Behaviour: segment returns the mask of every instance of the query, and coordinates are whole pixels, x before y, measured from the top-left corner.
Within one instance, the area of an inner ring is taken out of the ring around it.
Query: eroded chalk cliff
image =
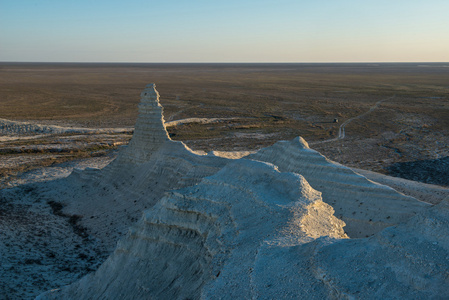
[[[63,199],[65,213],[81,216],[81,222],[88,232],[113,248],[115,240],[120,239],[114,251],[96,271],[67,286],[42,294],[39,299],[168,299],[303,298],[418,298],[437,297],[448,294],[449,241],[444,233],[449,232],[449,204],[444,202],[435,208],[370,181],[347,168],[331,161],[309,148],[302,138],[281,142],[242,159],[232,160],[210,155],[197,155],[180,142],[172,142],[165,131],[159,97],[154,85],[149,85],[143,92],[134,136],[129,146],[121,152],[118,159],[104,169],[79,172],[67,178],[65,184],[70,186],[70,194]],[[48,197],[58,197],[57,185],[46,191]],[[126,235],[121,234],[132,224]]]
[[[158,299],[215,298],[219,295],[231,298],[258,298],[269,293],[278,284],[263,271],[266,261],[276,253],[281,253],[285,249],[306,243],[324,235],[336,238],[346,238],[343,229],[344,223],[333,216],[332,208],[321,201],[320,193],[312,189],[301,175],[290,173],[280,173],[273,165],[242,159],[230,163],[214,175],[203,179],[198,185],[169,192],[150,210],[146,211],[139,222],[119,244],[114,252],[97,272],[62,290],[48,294],[50,298],[64,298],[68,296],[78,299],[114,298],[127,299]],[[289,267],[290,261],[284,257],[277,257],[277,264],[270,267],[280,270]],[[283,294],[287,295],[293,292],[286,288]],[[283,284],[293,287],[287,280]]]
[[[316,151],[310,148],[304,139],[299,137],[289,141],[280,141],[272,146],[260,150],[256,153],[248,156],[247,158],[273,163],[283,172],[294,172],[304,176],[312,187],[322,192],[323,200],[334,208],[336,216],[343,220],[346,224],[345,231],[351,238],[358,238],[367,237],[387,227],[403,222],[430,204],[418,201],[414,198],[401,194],[389,187],[371,181],[353,171],[349,168],[331,161]]]

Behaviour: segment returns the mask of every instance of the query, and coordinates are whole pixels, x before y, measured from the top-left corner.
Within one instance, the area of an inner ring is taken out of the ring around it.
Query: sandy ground
[[[52,205],[43,197],[37,197],[36,187],[32,185],[24,185],[14,188],[1,190],[0,197],[0,299],[33,299],[41,292],[68,284],[80,277],[96,269],[107,256],[108,252],[97,239],[87,235],[76,223],[76,217],[64,215],[56,204]],[[57,172],[61,175],[65,172]]]
[[[37,197],[35,183],[54,180],[68,176],[76,168],[80,169],[91,168],[103,168],[115,158],[117,150],[106,156],[72,161],[47,167],[39,168],[20,174],[8,183],[8,188],[0,190],[0,299],[32,299],[40,293],[50,288],[56,288],[72,282],[83,275],[96,269],[109,254],[100,241],[84,233],[83,228],[77,225],[76,218],[64,214],[56,203],[52,205],[45,197]]]

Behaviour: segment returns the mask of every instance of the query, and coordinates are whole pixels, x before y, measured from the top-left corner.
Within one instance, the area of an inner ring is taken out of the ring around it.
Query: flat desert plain
[[[449,64],[46,64],[2,63],[0,69],[0,299],[31,299],[39,295],[43,299],[130,298],[184,298],[249,297],[286,298],[304,295],[321,299],[342,296],[385,298],[430,298],[447,293],[447,232],[449,185],[448,181]],[[164,108],[163,116],[169,134],[173,140],[183,141],[194,153],[178,142],[170,141],[162,124],[160,103]],[[242,159],[230,160],[219,156],[237,158],[262,149]],[[326,157],[350,167],[359,174],[344,166],[329,161]],[[212,151],[214,155],[195,155]]]
[[[194,150],[209,151],[232,151],[255,150],[297,136],[305,138],[312,148],[333,160],[348,166],[432,184],[449,186],[449,63],[284,64],[122,64],[0,63],[0,165],[1,185],[5,186],[23,172],[44,166],[50,166],[78,159],[110,157],[113,150],[129,142],[137,115],[140,91],[150,82],[156,83],[171,139],[182,141]],[[46,131],[46,126],[85,129],[99,129],[91,131],[64,130],[57,132]],[[44,130],[32,131],[36,124]],[[22,126],[24,121],[34,126]]]

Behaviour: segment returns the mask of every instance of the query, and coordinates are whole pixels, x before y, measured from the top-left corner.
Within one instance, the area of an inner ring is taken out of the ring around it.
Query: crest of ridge
[[[156,85],[153,83],[147,85],[141,94],[141,100],[138,106],[138,115],[133,136],[126,151],[122,152],[120,159],[123,160],[134,163],[142,163],[148,160],[150,156],[160,148],[166,142],[171,141],[165,127],[163,116],[163,108],[159,102],[159,94],[156,89]]]
[[[346,167],[336,164],[308,147],[307,142],[300,137],[290,141],[282,141],[239,160],[228,160],[212,155],[199,156],[187,150],[181,142],[171,141],[165,129],[159,97],[154,84],[149,84],[142,92],[135,132],[129,146],[120,153],[119,159],[134,163],[122,168],[111,168],[111,173],[101,181],[101,186],[114,192],[92,202],[92,197],[84,197],[76,208],[66,207],[75,215],[83,215],[85,220],[103,224],[108,231],[112,228],[110,220],[90,218],[74,209],[84,209],[88,205],[104,203],[101,218],[109,217],[123,221],[125,215],[120,213],[140,208],[142,217],[119,242],[116,249],[97,271],[89,274],[71,285],[41,295],[38,299],[76,299],[119,298],[123,299],[176,298],[214,299],[220,297],[229,299],[242,298],[296,298],[371,297],[419,298],[447,294],[448,279],[443,271],[433,272],[432,268],[418,266],[416,261],[425,261],[425,266],[441,264],[441,270],[447,270],[447,240],[441,233],[447,232],[448,205],[438,208],[439,215],[427,209],[427,205],[370,181]],[[349,224],[349,229],[356,240],[345,239],[344,222]],[[91,184],[94,193],[100,188]],[[115,208],[118,214],[110,213]],[[396,227],[387,227],[403,223]]]

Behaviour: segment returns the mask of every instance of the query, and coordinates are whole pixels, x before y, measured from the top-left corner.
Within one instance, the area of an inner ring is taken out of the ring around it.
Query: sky
[[[0,0],[0,61],[35,62],[266,62],[449,62],[449,0],[232,0],[223,1],[205,0],[161,0],[157,1],[131,0],[122,1],[112,0]]]

